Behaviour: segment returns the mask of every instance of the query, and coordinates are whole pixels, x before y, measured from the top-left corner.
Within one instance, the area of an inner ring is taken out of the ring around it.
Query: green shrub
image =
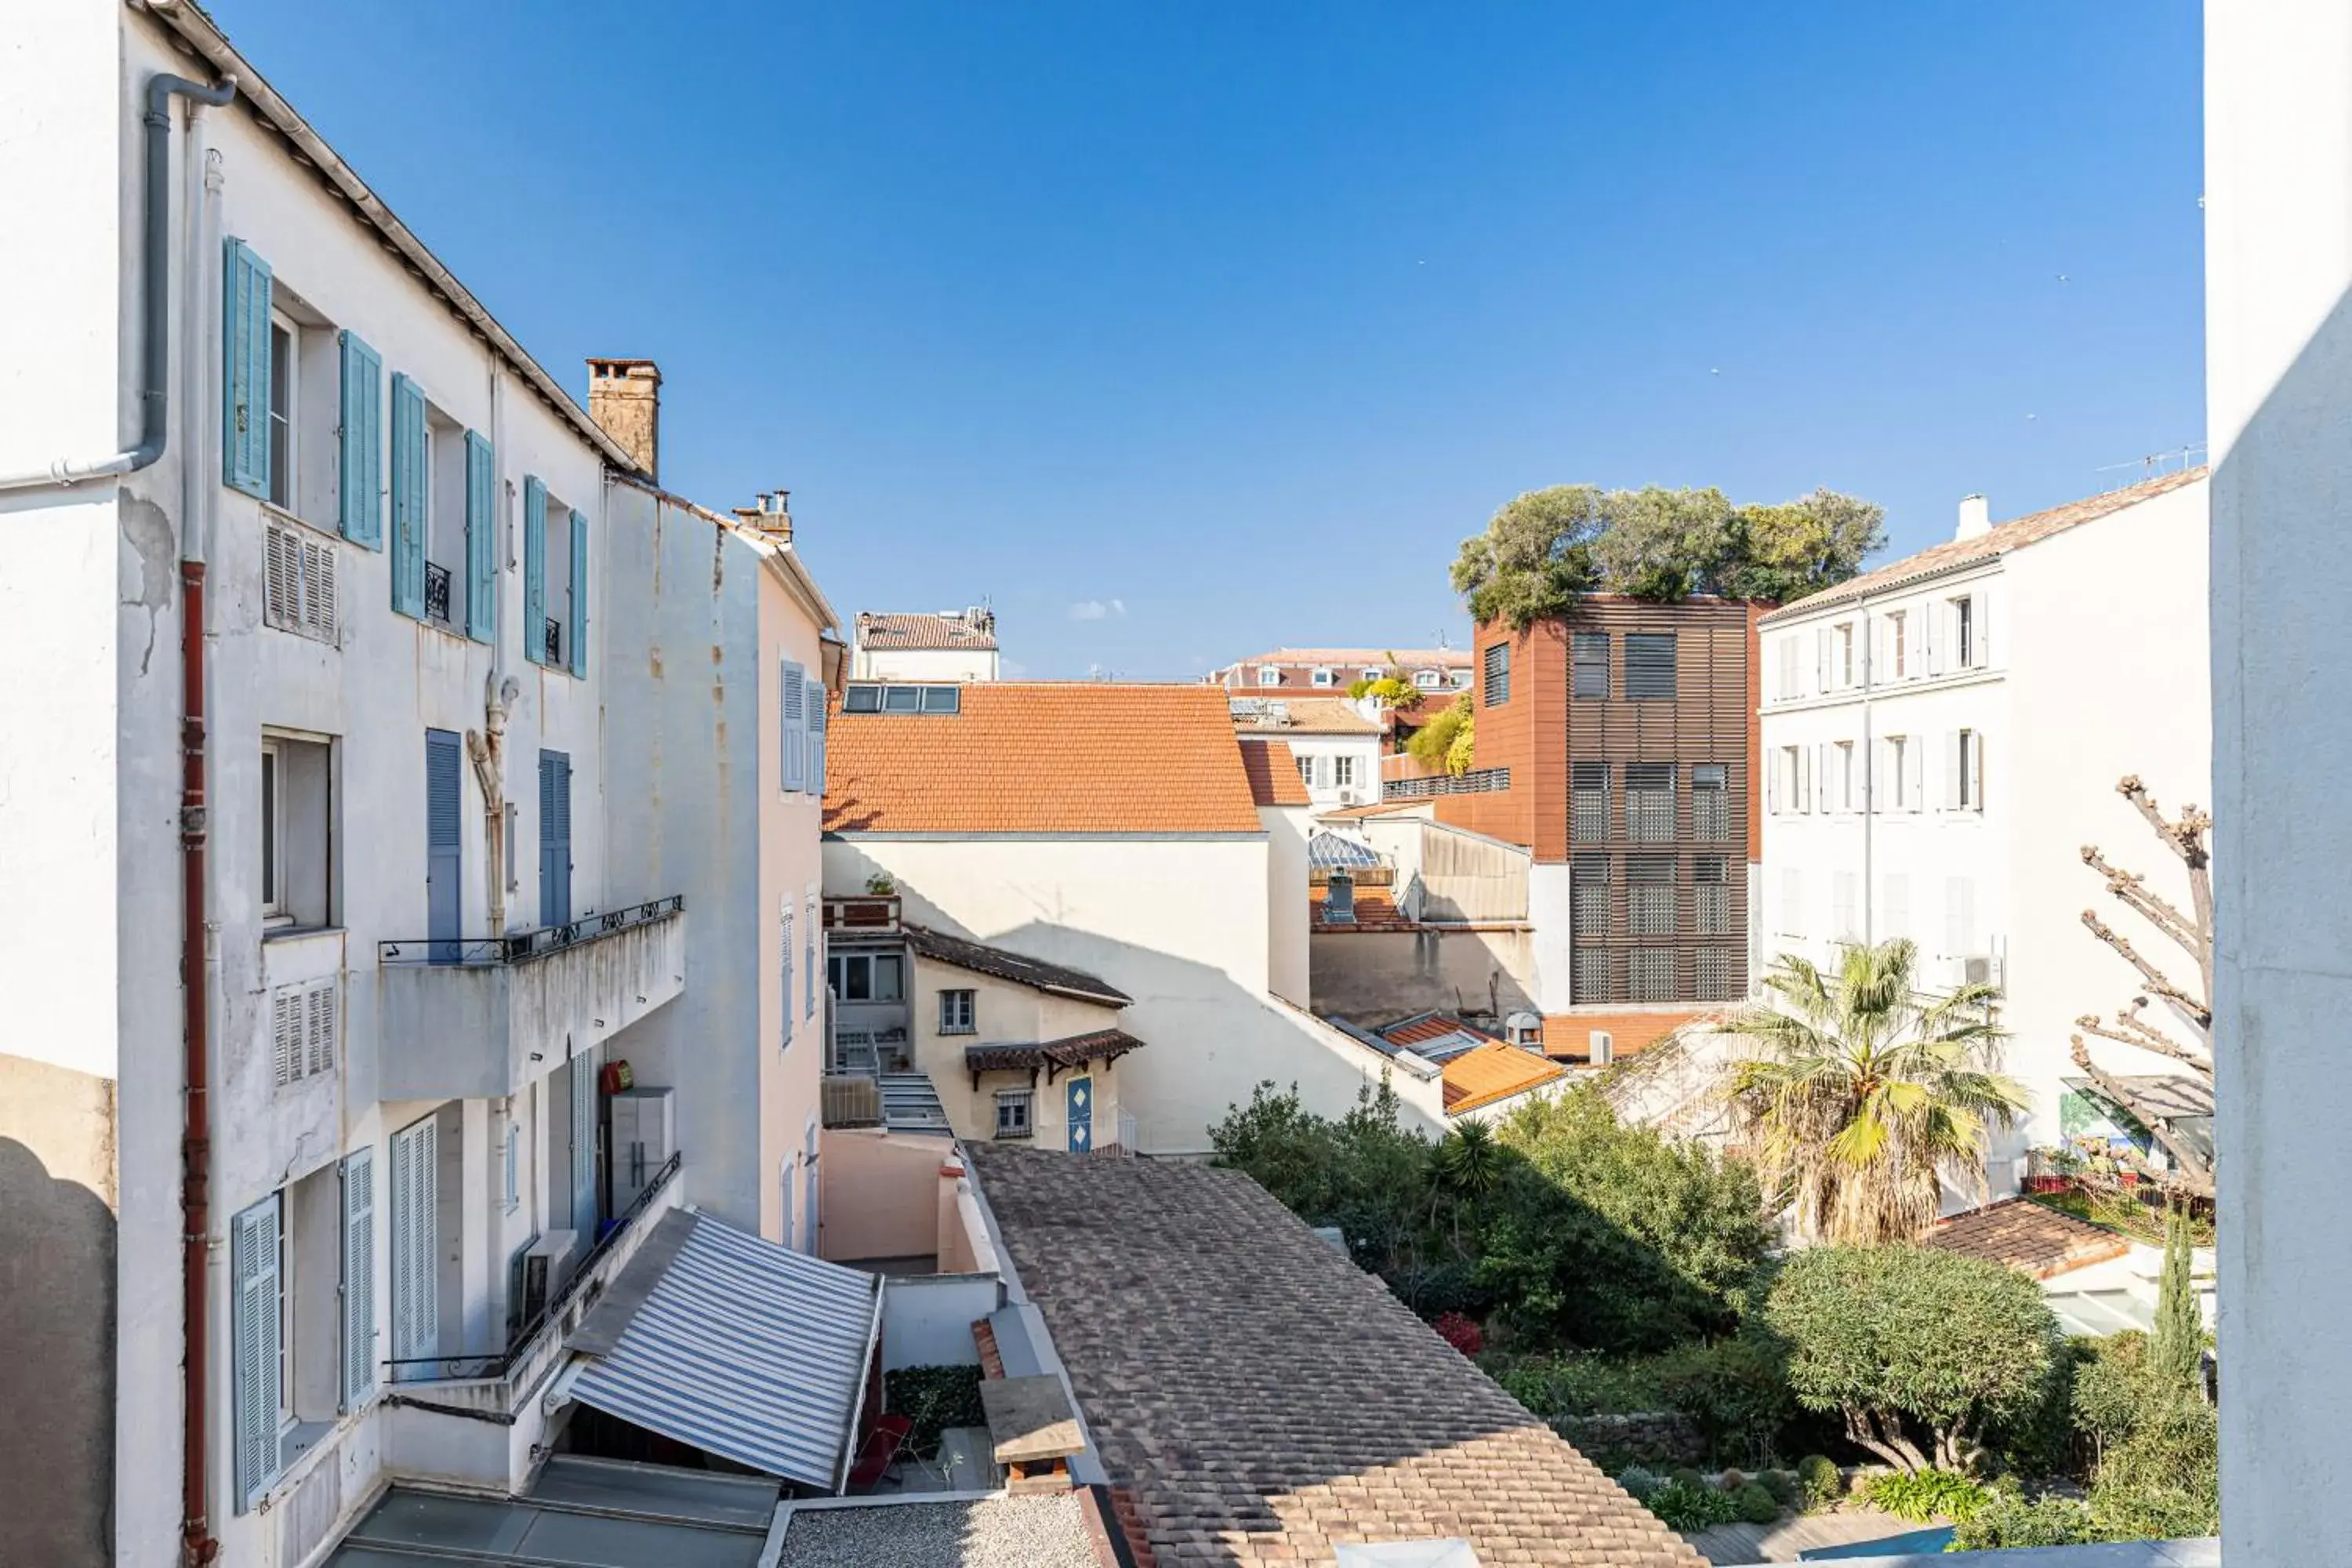
[[[1727,1468],[1717,1478],[1718,1489],[1727,1493],[1736,1493],[1749,1483],[1749,1477],[1736,1468]]]
[[[1715,1342],[1682,1346],[1657,1358],[1652,1374],[1664,1406],[1686,1416],[1716,1458],[1759,1466],[1773,1457],[1780,1435],[1798,1411],[1788,1380],[1785,1353],[1777,1341],[1754,1327]]]
[[[1662,1484],[1660,1478],[1652,1471],[1639,1465],[1633,1465],[1620,1471],[1615,1478],[1618,1485],[1637,1500],[1643,1500]]]
[[[1728,1522],[1739,1517],[1738,1504],[1727,1495],[1699,1481],[1687,1482],[1676,1478],[1655,1489],[1643,1501],[1653,1513],[1669,1528],[1679,1531],[1696,1531]]]
[[[1784,1509],[1793,1510],[1802,1506],[1806,1495],[1792,1472],[1780,1469],[1769,1469],[1759,1473],[1755,1480]]]
[[[907,1416],[913,1425],[907,1442],[919,1457],[929,1458],[936,1452],[941,1431],[947,1427],[984,1426],[986,1420],[980,1398],[981,1368],[976,1365],[929,1365],[901,1368],[885,1373],[885,1402],[887,1410]]]
[[[1826,1457],[1811,1453],[1800,1459],[1796,1472],[1796,1480],[1809,1506],[1821,1507],[1834,1501],[1842,1495],[1843,1485],[1840,1468]]]
[[[1695,1489],[1703,1489],[1706,1486],[1704,1477],[1695,1467],[1681,1467],[1670,1471],[1668,1478],[1670,1483]]]
[[[2015,1493],[1996,1494],[1975,1514],[1957,1526],[1951,1549],[1958,1552],[2084,1544],[2102,1539],[2095,1529],[2090,1506],[2077,1500],[2053,1495],[2031,1501]]]
[[[1913,1521],[1925,1522],[1939,1518],[1961,1521],[1970,1518],[1984,1506],[1990,1496],[1986,1489],[1966,1476],[1948,1471],[1932,1469],[1919,1472],[1891,1472],[1872,1477],[1864,1490],[1864,1499],[1873,1506]]]
[[[1782,1506],[1770,1491],[1759,1484],[1751,1482],[1738,1489],[1732,1496],[1740,1520],[1750,1524],[1769,1524],[1778,1519]]]

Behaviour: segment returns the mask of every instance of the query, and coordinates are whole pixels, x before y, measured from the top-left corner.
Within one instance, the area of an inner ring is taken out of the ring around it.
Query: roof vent
[[[1979,537],[1987,533],[1991,526],[1988,500],[1982,494],[1972,494],[1963,498],[1959,503],[1955,540],[1965,541]]]

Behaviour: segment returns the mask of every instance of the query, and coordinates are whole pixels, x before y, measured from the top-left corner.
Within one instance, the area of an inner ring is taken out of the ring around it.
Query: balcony
[[[823,903],[823,923],[826,933],[839,932],[864,935],[896,935],[900,928],[901,900],[895,893],[827,897]]]
[[[551,617],[544,620],[541,631],[542,638],[543,662],[551,667],[562,667],[565,662],[563,644],[564,624],[561,619]]]
[[[502,1099],[552,1070],[572,1055],[617,1033],[674,999],[684,988],[686,934],[682,895],[505,937],[384,942],[378,948],[383,1020],[379,1094],[388,1100]]]
[[[428,562],[425,566],[425,618],[436,624],[446,626],[450,626],[451,574],[448,568]]]

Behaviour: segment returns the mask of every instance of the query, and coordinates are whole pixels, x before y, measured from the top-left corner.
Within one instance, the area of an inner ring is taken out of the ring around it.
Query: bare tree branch
[[[2147,890],[2145,874],[2125,872],[2109,862],[2096,847],[2086,845],[2080,850],[2084,862],[2105,878],[2108,892],[2137,912],[2196,959],[2203,951],[2203,936],[2189,916],[2158,896]]]
[[[2106,1025],[2092,1015],[2084,1015],[2074,1021],[2085,1033],[2168,1057],[2184,1063],[2209,1080],[2213,1073],[2210,1052],[2179,1043],[2126,1013],[2117,1013],[2114,1026]]]
[[[2210,1198],[2216,1193],[2210,1163],[2192,1146],[2173,1133],[2164,1117],[2134,1090],[2100,1068],[2092,1059],[2087,1045],[2079,1036],[2071,1037],[2073,1060],[2105,1098],[2130,1113],[2172,1157],[2177,1167],[2168,1179],[2168,1184],[2195,1194]]]
[[[2093,910],[2083,911],[2083,924],[2140,973],[2151,993],[2170,1004],[2200,1030],[2210,1030],[2211,1014],[2209,1004],[2180,990],[2167,975],[2137,952],[2130,942],[2097,918]]]

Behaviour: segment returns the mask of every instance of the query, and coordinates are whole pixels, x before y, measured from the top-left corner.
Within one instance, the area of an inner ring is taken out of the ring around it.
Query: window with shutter
[[[1717,842],[1727,840],[1731,836],[1731,817],[1727,784],[1727,764],[1698,764],[1692,769],[1693,835],[1701,841]]]
[[[1496,707],[1508,702],[1510,693],[1509,647],[1507,644],[1495,644],[1485,649],[1482,658],[1482,702],[1485,707]]]
[[[370,550],[382,549],[383,504],[383,445],[384,440],[381,357],[352,332],[341,333],[341,386],[338,440],[338,482],[340,521],[343,536]]]
[[[429,729],[426,732],[427,773],[426,875],[428,957],[435,963],[456,963],[461,958],[462,781],[460,739],[453,732]]]
[[[336,1054],[340,997],[338,981],[331,978],[311,983],[304,996],[306,1075],[332,1071]]]
[[[466,433],[466,493],[465,520],[467,574],[465,615],[467,635],[473,640],[488,643],[495,638],[497,583],[496,496],[496,463],[490,443],[470,430]]]
[[[827,695],[822,681],[811,680],[806,684],[807,726],[809,733],[809,755],[806,767],[806,787],[809,793],[822,798],[825,789],[826,769]]]
[[[273,1079],[275,1087],[285,1088],[301,1077],[304,1016],[299,988],[285,985],[271,994],[271,1018]]]
[[[587,668],[585,628],[588,616],[588,540],[587,519],[576,510],[570,512],[570,597],[569,618],[566,629],[570,672],[575,677],[585,677]]]
[[[1601,842],[1610,837],[1610,785],[1608,763],[1575,762],[1570,763],[1570,838],[1577,842]]]
[[[803,981],[803,1016],[812,1019],[815,1017],[821,993],[817,980],[820,964],[820,949],[824,941],[820,919],[820,903],[818,896],[813,893],[807,899],[804,914],[807,934],[804,949]]]
[[[802,666],[788,659],[782,661],[780,679],[780,731],[782,789],[786,793],[797,793],[803,788],[803,749],[806,736],[805,710],[806,692]]]
[[[1623,640],[1623,691],[1627,700],[1673,700],[1677,693],[1677,634],[1670,633],[1629,633]]]
[[[226,239],[223,331],[224,401],[224,483],[257,499],[268,494],[270,468],[270,437],[268,400],[271,379],[273,275],[270,267],[239,239]]]
[[[1611,637],[1607,633],[1578,631],[1572,637],[1573,670],[1572,695],[1578,699],[1606,700],[1611,689]]]
[[[279,1194],[274,1194],[236,1215],[231,1227],[233,1458],[240,1511],[251,1509],[278,1472],[284,1396],[281,1224]]]
[[[402,1360],[428,1358],[438,1350],[439,1308],[437,1257],[437,1121],[429,1117],[393,1135],[391,1226],[394,1359]]]
[[[342,1403],[346,1412],[361,1409],[375,1388],[376,1381],[374,1294],[374,1195],[373,1149],[359,1149],[342,1162],[341,1318]]]
[[[546,536],[548,500],[545,485],[537,476],[526,475],[524,484],[524,551],[525,602],[524,641],[526,658],[535,664],[549,663],[546,634]]]
[[[1672,949],[1637,949],[1628,954],[1630,966],[1629,1000],[1638,1003],[1671,1002],[1677,999],[1676,951]]]
[[[551,927],[569,924],[572,920],[572,770],[568,753],[542,750],[539,761],[541,864],[540,872],[541,924]]]
[[[1620,1000],[1615,994],[1616,968],[1613,952],[1607,948],[1581,947],[1572,952],[1571,999],[1574,1004],[1586,1005]]]
[[[1580,854],[1571,861],[1571,934],[1577,938],[1598,939],[1609,935],[1611,923],[1611,858],[1604,854]]]
[[[1729,892],[1727,860],[1720,857],[1701,857],[1693,861],[1695,929],[1699,935],[1730,935]]]
[[[425,612],[426,534],[429,484],[425,402],[422,390],[404,374],[395,373],[391,379],[391,453],[390,496],[392,518],[391,577],[392,607],[397,613],[422,619]]]
[[[1670,842],[1675,836],[1675,763],[1628,763],[1625,781],[1626,837],[1636,842]]]
[[[794,1036],[793,978],[796,961],[793,910],[788,897],[780,910],[780,972],[782,1004],[780,1049],[789,1048]]]

